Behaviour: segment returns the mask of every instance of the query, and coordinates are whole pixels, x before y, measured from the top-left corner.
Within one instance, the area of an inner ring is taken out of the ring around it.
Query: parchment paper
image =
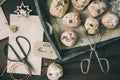
[[[76,28],[65,28],[62,23],[62,18],[60,18],[54,17],[50,15],[50,20],[53,27],[53,31],[58,45],[60,49],[70,49],[72,48],[85,46],[90,44],[89,40],[85,37],[89,37],[92,43],[95,43],[94,39],[96,35],[83,35],[86,34],[83,27],[84,27],[85,19],[90,16],[91,16],[88,11],[87,7],[86,6],[85,10],[81,11],[75,10],[72,6],[72,4],[70,4],[68,11],[66,13],[73,11],[78,12],[80,15],[82,22],[82,24]],[[100,36],[97,37],[99,38],[95,41],[98,42],[105,41],[116,37],[120,37],[120,23],[118,24],[116,29],[112,30],[104,29],[102,25],[101,24],[101,20],[102,16],[108,12],[111,12],[112,5],[108,4],[111,2],[107,2],[107,9],[103,14],[96,18],[99,20],[100,24],[99,28],[100,30]],[[70,29],[74,30],[77,34],[78,39],[75,45],[71,47],[68,47],[62,44],[60,40],[60,37],[62,33],[66,30],[67,30]],[[50,7],[51,1],[52,0],[48,0],[48,8]]]

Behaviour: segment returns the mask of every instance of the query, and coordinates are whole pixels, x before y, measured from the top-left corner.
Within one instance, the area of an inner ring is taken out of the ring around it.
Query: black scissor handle
[[[16,39],[16,41],[20,49],[25,57],[26,59],[27,57],[30,52],[31,48],[31,44],[29,40],[25,37],[21,36],[17,36]],[[27,54],[23,49],[22,46],[19,41],[20,38],[25,39],[28,43],[29,46]]]
[[[29,54],[31,49],[31,45],[29,40],[25,37],[21,36],[17,36],[16,39],[16,41],[18,45],[24,56],[24,60],[27,59],[28,54]],[[10,44],[6,44],[4,47],[4,53],[6,58],[11,61],[16,62],[23,62],[23,58],[22,60],[19,55],[17,53],[15,49],[16,48],[12,48],[14,47]],[[29,50],[28,50],[27,54],[26,54],[21,45],[19,41],[19,38],[25,39],[28,43],[29,47]],[[7,53],[8,49],[8,47],[12,50],[18,59],[18,60],[9,59],[7,56],[8,51]]]
[[[20,62],[18,61],[21,60],[14,48],[11,46],[13,45],[7,44],[4,46],[4,54],[7,59],[7,60],[15,62]],[[12,59],[9,59],[7,56],[8,51],[7,53],[7,51],[8,47],[14,52],[16,56],[19,60]]]

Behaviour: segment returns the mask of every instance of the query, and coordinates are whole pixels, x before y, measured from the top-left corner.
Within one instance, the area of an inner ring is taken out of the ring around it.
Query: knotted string
[[[31,75],[31,72],[28,68],[27,71],[28,69],[28,74],[23,78],[19,79],[14,77],[13,72],[16,68],[22,65],[26,66],[25,65],[27,64],[25,64],[21,62],[19,62],[15,63],[15,64],[11,66],[10,73],[11,78],[14,80],[28,80]],[[6,70],[7,70],[7,66],[11,64],[13,62],[9,62],[6,67],[5,67],[0,75],[0,78],[4,75]],[[27,67],[28,67],[29,66],[27,66]]]
[[[15,78],[13,74],[10,74],[11,78],[15,80],[28,80],[28,79],[31,75],[31,70],[30,72],[27,68],[28,72],[28,73],[24,78],[20,79]],[[11,71],[10,69],[10,73],[14,73],[12,72],[18,67],[22,65],[26,66],[25,65],[27,64],[25,64],[21,62],[22,63],[17,63],[13,65],[12,66]]]

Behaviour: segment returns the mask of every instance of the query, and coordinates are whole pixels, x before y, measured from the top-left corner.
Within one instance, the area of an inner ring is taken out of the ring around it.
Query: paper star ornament
[[[33,11],[30,9],[29,10],[29,6],[25,6],[23,2],[22,2],[20,6],[17,6],[17,10],[13,11],[16,13],[20,16],[29,16],[31,14],[29,13]]]

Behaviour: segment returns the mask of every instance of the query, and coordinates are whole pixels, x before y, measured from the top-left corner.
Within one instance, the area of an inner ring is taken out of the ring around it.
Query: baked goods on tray
[[[106,3],[102,1],[97,0],[92,2],[91,2],[89,6],[88,7],[89,13],[94,17],[96,17],[100,15],[104,12],[105,12],[105,11],[107,8],[107,4]]]
[[[50,6],[50,14],[53,16],[59,17],[63,17],[67,10],[70,2],[70,0],[53,0]]]
[[[84,8],[88,5],[91,0],[71,0],[73,7],[78,10],[84,10]]]
[[[75,32],[71,30],[66,30],[66,31],[62,33],[61,37],[61,41],[64,45],[68,46],[72,46],[76,43],[77,39],[77,36]]]
[[[81,22],[79,14],[80,16],[80,14],[76,12],[70,12],[68,13],[64,16],[62,20],[63,26],[68,27],[78,27],[80,24]]]
[[[102,19],[102,23],[104,26],[105,27],[109,29],[113,29],[117,27],[115,26],[117,26],[119,22],[119,18],[117,17],[118,16],[114,14],[109,12],[110,13],[105,14]]]
[[[120,1],[118,0],[91,0],[87,6],[82,10],[78,10],[73,7],[71,2],[65,14],[61,17],[56,17],[49,12],[50,8],[51,5],[53,0],[35,0],[36,5],[38,13],[42,13],[40,14],[38,14],[43,21],[43,27],[45,31],[45,33],[52,45],[56,53],[57,53],[60,60],[65,61],[74,57],[85,53],[91,50],[90,49],[89,45],[90,43],[88,39],[88,37],[91,41],[91,44],[97,43],[96,47],[98,48],[103,46],[112,42],[120,39],[120,20],[118,23],[115,28],[116,29],[108,29],[103,25],[102,20],[103,16],[105,16],[108,12],[112,12],[113,14],[117,15],[118,19],[120,17],[119,13],[120,11],[118,6],[120,5],[118,4]],[[75,12],[79,13],[81,22],[79,26],[75,27],[65,27],[63,24],[62,20],[64,16],[71,12]],[[95,1],[99,1],[98,2],[104,1],[106,2],[102,2],[106,4],[106,10],[102,13],[98,15],[95,17],[91,15],[88,9],[88,6]],[[87,18],[91,17],[99,21],[99,28],[97,33],[92,35],[86,34],[85,27],[85,23],[87,19]],[[71,30],[77,33],[77,39],[74,45],[70,46],[67,46],[62,43],[61,38],[62,33],[63,33],[68,30]],[[97,36],[97,37],[95,40],[94,38]],[[97,34],[99,31],[99,35]],[[53,33],[51,32],[52,30],[53,32]],[[72,0],[68,0],[70,1]],[[50,24],[47,24],[48,23]]]
[[[84,24],[85,29],[88,34],[96,34],[98,31],[99,25],[99,21],[96,19],[92,17],[88,17],[85,22],[85,26]]]
[[[119,29],[118,25],[119,21],[119,18],[113,13],[111,13],[112,9],[111,11],[112,6],[110,6],[109,2],[102,0],[71,0],[71,2],[70,2],[67,0],[55,0],[59,2],[60,1],[66,2],[66,1],[70,4],[66,4],[67,7],[65,9],[61,9],[61,11],[56,12],[54,9],[53,13],[55,14],[56,13],[56,15],[53,15],[51,12],[51,8],[53,5],[53,0],[52,2],[48,1],[48,3],[50,14],[50,20],[52,25],[55,38],[58,45],[60,49],[60,50],[67,49],[71,49],[73,48],[86,46],[90,44],[89,42],[86,38],[84,34],[83,36],[84,33],[89,33],[85,35],[90,38],[93,40],[92,43],[93,45],[94,43],[94,37],[98,32],[103,35],[97,36],[102,40],[100,40],[96,42],[100,42],[108,40],[114,37],[119,37],[119,35],[113,33],[113,35],[110,35],[108,34],[113,32],[108,29],[115,28]],[[73,41],[69,42],[67,42],[67,37],[65,37],[63,36],[67,34],[67,36],[72,39],[70,35],[70,31],[74,36]],[[101,29],[103,28],[106,27],[105,29],[106,29],[104,34],[101,32],[99,31],[103,31]],[[61,15],[62,16],[58,16],[63,12],[65,13]],[[112,18],[114,19],[109,19]],[[57,10],[59,10],[58,8]],[[77,36],[76,34],[77,32]],[[54,17],[55,16],[57,17]],[[107,18],[108,17],[110,18]],[[110,22],[111,21],[113,22]],[[109,22],[111,23],[108,23]]]

